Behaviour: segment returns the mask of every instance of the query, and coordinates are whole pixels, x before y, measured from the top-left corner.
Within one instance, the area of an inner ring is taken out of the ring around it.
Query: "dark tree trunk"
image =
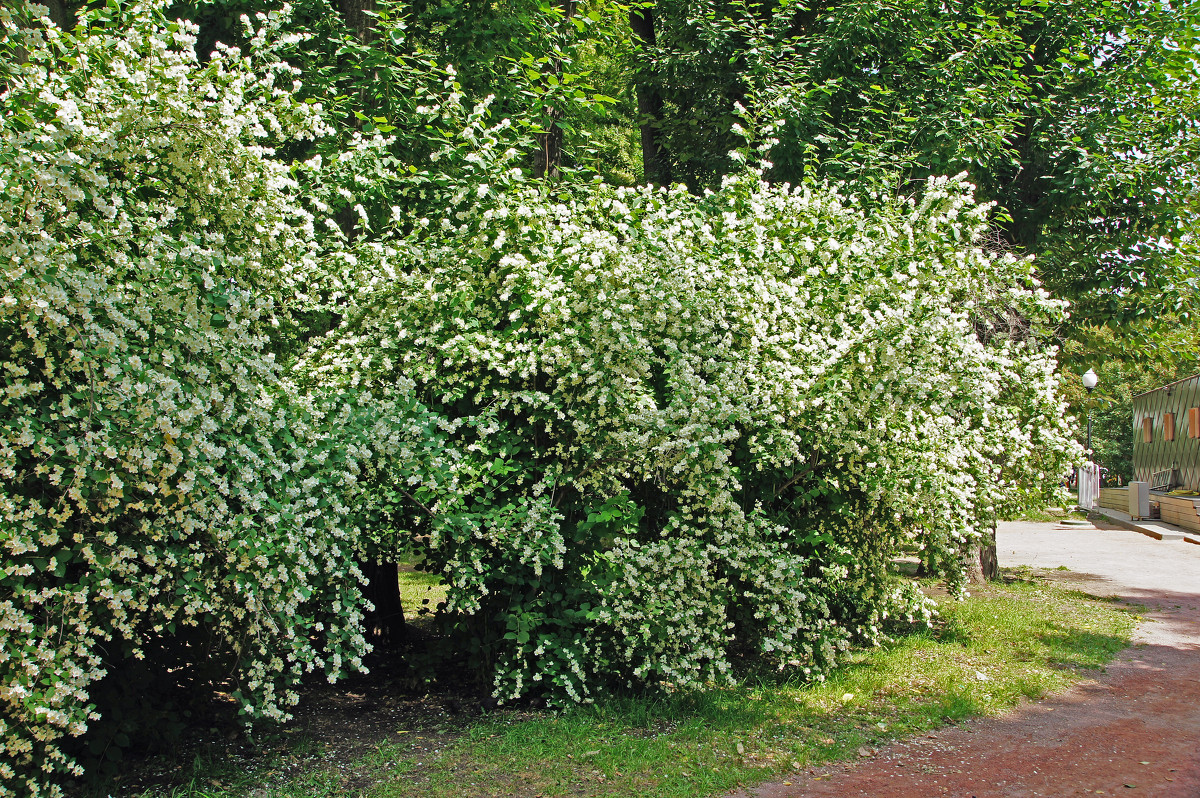
[[[1000,568],[998,558],[997,533],[997,522],[994,517],[990,534],[981,547],[981,564],[986,578],[993,581],[1000,579]]]
[[[364,596],[375,607],[363,615],[366,638],[375,645],[395,645],[403,640],[406,627],[399,591],[398,566],[393,562],[376,562],[369,561],[358,563],[369,584],[364,588]]]
[[[544,109],[548,122],[546,131],[537,135],[538,149],[533,158],[533,172],[536,177],[555,180],[561,175],[563,131],[558,121],[564,116],[561,108],[548,106]],[[555,0],[555,3],[563,13],[563,23],[568,22],[576,11],[576,0]],[[550,68],[551,72],[561,79],[562,63],[556,60]]]
[[[671,181],[671,172],[668,154],[662,144],[658,126],[662,116],[663,102],[660,94],[643,80],[639,80],[636,89],[643,160],[644,180],[655,185],[668,185]],[[630,11],[630,25],[633,33],[643,48],[653,48],[656,44],[653,11],[647,7]]]
[[[48,9],[48,17],[61,29],[67,29],[74,26],[74,21],[72,12],[69,6],[65,0],[40,0]]]
[[[549,119],[549,123],[545,132],[537,134],[538,148],[534,155],[533,171],[536,177],[555,180],[561,175],[563,132],[557,121],[563,116],[560,109],[547,107],[545,111]]]
[[[66,0],[41,0],[41,4],[47,7],[46,17],[61,29],[66,30],[74,27],[76,23],[75,11]],[[26,9],[17,4],[13,9],[14,22],[18,28],[35,27],[39,29],[44,25],[40,20],[40,15],[30,15]],[[16,45],[13,49],[13,57],[9,66],[13,67],[26,63],[28,56],[27,50],[19,44],[19,35],[16,39]],[[0,88],[4,88],[8,84],[0,78]],[[0,22],[0,31],[5,27]]]
[[[376,8],[374,0],[338,0],[339,10],[345,23],[354,33],[359,40],[365,44],[369,44],[376,38],[375,23],[375,18],[367,12],[373,13]]]

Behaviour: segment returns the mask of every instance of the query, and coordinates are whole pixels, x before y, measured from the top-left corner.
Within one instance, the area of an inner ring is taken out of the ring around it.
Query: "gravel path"
[[[1113,795],[1200,798],[1200,545],[1156,540],[1116,527],[1061,529],[1052,524],[1015,522],[999,525],[998,546],[1001,565],[1070,569],[1051,573],[1053,580],[1095,595],[1112,595],[1147,606],[1146,621],[1136,630],[1133,643],[1096,679],[1039,702],[1026,704],[1004,717],[974,720],[918,738],[912,738],[881,748],[873,758],[812,771],[739,794],[740,798],[844,798],[866,796],[892,798]]]

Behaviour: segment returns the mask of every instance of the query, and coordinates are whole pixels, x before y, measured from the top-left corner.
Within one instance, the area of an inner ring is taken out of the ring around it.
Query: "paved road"
[[[1002,718],[978,719],[925,736],[888,745],[871,759],[790,777],[791,786],[773,782],[741,796],[759,798],[845,798],[874,795],[882,798],[1074,796],[1157,796],[1161,798],[1200,798],[1200,545],[1161,541],[1119,528],[1056,529],[1055,524],[1003,523],[998,530],[998,549],[1002,566],[1067,567],[1054,578],[1093,594],[1118,596],[1148,607],[1147,619],[1135,633],[1134,643],[1095,681],[1084,683],[1061,695],[1025,705]]]

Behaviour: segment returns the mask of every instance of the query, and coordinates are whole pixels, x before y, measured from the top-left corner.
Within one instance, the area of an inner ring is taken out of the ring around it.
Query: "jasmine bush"
[[[403,375],[428,407],[447,419],[454,448],[461,453],[457,521],[434,524],[423,556],[451,584],[446,610],[504,699],[541,691],[556,700],[587,701],[595,688],[615,681],[693,687],[730,679],[732,652],[749,649],[777,665],[819,674],[851,640],[877,640],[885,617],[927,613],[917,594],[889,581],[884,564],[902,545],[914,544],[952,581],[959,577],[959,551],[1008,506],[1041,499],[1073,450],[1056,389],[1054,351],[1038,333],[1062,317],[1064,306],[1037,287],[1029,261],[987,254],[972,244],[986,226],[988,208],[974,204],[962,178],[931,180],[917,198],[842,195],[835,188],[769,185],[753,170],[727,180],[717,193],[527,182],[479,109],[463,135],[475,148],[466,158],[491,177],[443,189],[444,215],[408,222],[380,262],[362,270],[349,322],[312,350],[303,367],[317,381],[383,391]],[[435,191],[418,175],[413,190]]]
[[[0,14],[6,64],[11,66],[0,124],[0,469],[0,540],[4,558],[0,590],[0,795],[57,793],[56,778],[81,770],[59,747],[63,736],[81,736],[98,716],[88,689],[123,657],[136,657],[185,628],[203,629],[234,674],[233,697],[249,718],[285,719],[302,674],[320,669],[332,679],[360,663],[364,648],[356,524],[377,505],[353,492],[365,463],[386,448],[397,466],[426,444],[419,410],[403,401],[371,405],[303,395],[287,382],[267,343],[286,302],[297,302],[322,253],[293,173],[265,142],[325,135],[320,106],[293,102],[296,74],[278,59],[222,49],[202,68],[191,48],[194,32],[185,25],[157,23],[153,8],[95,14],[76,36],[22,18],[6,7]]]
[[[0,606],[0,794],[59,795],[61,779],[82,769],[63,748],[99,717],[90,689],[122,658],[140,658],[186,630],[201,630],[232,676],[231,693],[247,719],[286,719],[304,673],[336,679],[365,655],[361,561],[416,549],[451,586],[442,617],[504,700],[536,692],[555,702],[585,701],[615,683],[686,689],[728,680],[741,653],[818,677],[849,642],[879,640],[886,618],[927,618],[928,604],[886,575],[886,561],[902,544],[925,546],[928,560],[954,580],[960,549],[1000,512],[1039,498],[1074,454],[1056,390],[1054,353],[1043,333],[1065,310],[1036,285],[1029,261],[988,255],[973,244],[988,220],[961,179],[935,179],[914,199],[861,195],[834,187],[770,185],[750,169],[711,193],[532,182],[519,167],[510,123],[490,121],[486,102],[466,111],[448,70],[444,96],[417,112],[459,130],[432,158],[442,172],[404,168],[382,134],[345,137],[338,156],[292,161],[275,148],[334,137],[321,103],[297,101],[299,75],[279,55],[290,42],[275,17],[255,21],[246,52],[222,47],[202,66],[187,23],[167,23],[156,4],[91,12],[68,34],[16,7],[0,9],[0,46],[7,72],[0,119]],[[397,202],[388,221],[363,209],[353,243],[330,216],[328,195],[378,197],[383,183]],[[278,331],[315,308],[340,321],[326,337],[279,347]],[[274,352],[300,346],[301,358],[284,364]]]

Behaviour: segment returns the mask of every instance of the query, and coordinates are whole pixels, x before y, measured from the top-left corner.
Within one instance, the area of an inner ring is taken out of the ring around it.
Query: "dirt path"
[[[998,543],[1001,565],[1071,569],[1048,574],[1054,581],[1098,595],[1113,595],[1147,606],[1147,620],[1135,631],[1134,643],[1095,680],[1039,702],[1027,704],[1001,718],[977,719],[919,738],[890,744],[870,759],[808,772],[737,795],[743,798],[843,798],[863,796],[890,798],[1113,795],[1200,798],[1200,546],[1179,542],[1164,542],[1117,528],[1056,530],[1054,524],[1013,523],[1000,525]]]

